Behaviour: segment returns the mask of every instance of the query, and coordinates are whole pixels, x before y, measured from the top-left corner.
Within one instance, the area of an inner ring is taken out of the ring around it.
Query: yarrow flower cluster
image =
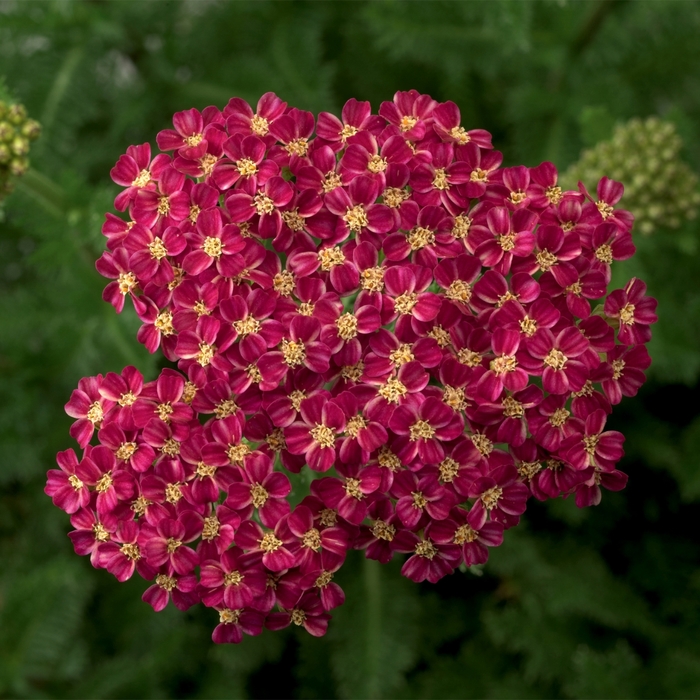
[[[652,116],[645,120],[633,119],[617,126],[611,139],[597,144],[594,148],[584,151],[580,160],[569,168],[563,176],[563,182],[594,181],[606,173],[627,183],[625,193],[627,206],[635,213],[636,229],[647,236],[660,227],[675,229],[697,216],[700,199],[697,176],[681,158],[682,141],[673,123]]]
[[[29,167],[28,155],[31,142],[37,139],[41,130],[38,122],[28,117],[24,105],[0,99],[0,202],[13,191],[16,178],[24,175]],[[0,83],[0,92],[3,87]]]
[[[160,611],[171,601],[182,610],[200,601],[220,613],[213,640],[224,643],[294,624],[317,636],[325,633],[332,609],[344,602],[344,592],[333,579],[351,548],[383,563],[407,553],[402,573],[414,581],[436,581],[460,567],[481,564],[522,516],[530,497],[540,500],[572,495],[580,507],[599,503],[602,489],[622,490],[628,477],[616,468],[625,438],[605,425],[614,404],[637,393],[650,362],[646,349],[656,304],[638,278],[606,296],[613,263],[633,255],[632,215],[618,207],[623,185],[603,177],[593,198],[584,191],[561,191],[553,164],[504,168],[487,132],[462,127],[458,106],[413,91],[399,92],[373,116],[369,103],[350,99],[339,117],[293,109],[270,92],[254,108],[236,97],[225,108],[181,111],[156,139],[163,153],[153,157],[149,144],[130,147],[111,172],[122,189],[114,204],[129,219],[109,213],[103,229],[108,245],[96,267],[109,281],[103,296],[120,312],[128,298],[142,322],[137,339],[175,364],[148,383],[135,368],[82,379],[66,407],[82,456],[71,449],[58,454],[58,470],[49,471],[46,493],[71,516],[74,549],[124,582],[136,572],[152,583],[142,598]],[[313,475],[308,494],[292,494],[291,476],[305,469]]]

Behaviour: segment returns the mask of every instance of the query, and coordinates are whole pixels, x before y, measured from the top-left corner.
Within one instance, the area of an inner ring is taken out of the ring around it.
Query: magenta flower
[[[345,464],[337,464],[336,469],[342,478],[327,477],[319,480],[315,485],[315,492],[323,501],[326,506],[336,510],[340,516],[353,525],[358,525],[366,518],[369,502],[368,497],[378,489],[382,481],[381,470],[375,466],[358,467]]]
[[[427,580],[431,583],[435,583],[446,575],[452,573],[459,563],[461,558],[460,548],[454,544],[440,544],[433,541],[428,537],[422,539],[411,533],[414,544],[414,554],[406,560],[401,571],[403,575],[415,582],[421,582]]]
[[[383,120],[377,115],[372,115],[370,103],[365,101],[361,102],[351,97],[343,106],[340,119],[328,112],[321,112],[318,117],[316,131],[318,137],[332,144],[334,148],[343,146],[348,139],[363,131],[376,135],[384,128]]]
[[[305,629],[311,635],[318,637],[322,636],[326,633],[330,616],[324,609],[319,597],[315,592],[307,591],[293,609],[284,612],[270,613],[267,617],[265,625],[268,629],[275,630],[284,629],[292,623]]]
[[[162,611],[171,599],[177,609],[184,611],[196,604],[200,599],[196,591],[197,579],[195,575],[191,574],[181,575],[176,572],[166,569],[155,575],[155,583],[146,590],[142,596],[142,600],[152,606],[156,612]]]
[[[265,592],[267,578],[266,573],[261,564],[259,556],[244,553],[237,546],[223,552],[218,560],[210,560],[203,562],[200,574],[202,602],[209,607],[224,607],[234,609],[248,607]]]
[[[163,171],[170,163],[170,157],[164,154],[160,154],[151,161],[151,146],[147,143],[139,146],[129,146],[126,154],[121,156],[110,172],[112,180],[126,189],[117,196],[114,203],[115,207],[118,211],[125,211],[141,189],[154,190],[157,185],[154,181],[159,179]]]
[[[489,369],[481,377],[477,385],[477,391],[489,401],[495,401],[501,394],[504,388],[511,392],[522,391],[527,386],[529,379],[528,373],[518,365],[517,354],[522,336],[516,331],[499,328],[493,334],[491,342],[494,358],[489,363]]]
[[[618,431],[603,431],[608,416],[604,410],[596,410],[586,418],[583,435],[573,435],[562,442],[559,448],[559,454],[576,469],[582,470],[592,466],[606,472],[613,472],[615,465],[624,454],[623,448],[624,436]]]
[[[411,530],[417,530],[430,519],[435,520],[445,519],[456,502],[453,492],[441,485],[429,474],[424,476],[408,471],[402,471],[396,475],[391,490],[391,495],[397,499],[396,506],[396,513],[403,526]]]
[[[251,636],[256,636],[262,633],[265,618],[264,614],[256,610],[248,609],[240,609],[218,608],[220,622],[215,628],[212,634],[212,639],[216,644],[241,643],[244,634]]]
[[[176,574],[183,576],[191,573],[199,563],[199,558],[194,550],[186,546],[186,543],[191,542],[200,534],[197,530],[197,521],[192,513],[189,518],[182,514],[179,519],[163,518],[155,526],[148,523],[143,523],[138,539],[139,545],[149,565],[159,568],[167,564]]]
[[[421,141],[426,135],[427,129],[432,123],[432,114],[438,103],[428,95],[423,95],[414,90],[396,92],[392,102],[385,101],[380,105],[379,115],[397,128],[407,141]]]
[[[279,572],[293,567],[296,563],[296,557],[289,550],[278,536],[280,524],[278,524],[274,531],[266,531],[253,521],[247,520],[242,522],[235,536],[235,542],[241,548],[251,553],[262,553],[262,563],[265,568],[273,572]]]
[[[78,443],[80,447],[84,449],[91,439],[95,429],[99,429],[106,413],[110,411],[114,402],[102,396],[99,390],[103,380],[102,374],[94,377],[86,377],[81,379],[78,384],[78,388],[72,392],[70,400],[65,406],[66,413],[71,417],[77,419],[70,428],[70,434]]]
[[[134,520],[123,520],[118,523],[116,532],[112,534],[110,541],[100,542],[97,546],[97,555],[100,567],[104,568],[114,575],[118,581],[123,582],[131,578],[136,570],[144,579],[153,579],[158,572],[145,562],[137,542],[139,534],[139,526]]]
[[[484,525],[488,516],[493,521],[500,522],[507,528],[517,524],[520,515],[525,511],[526,501],[529,496],[529,490],[518,478],[518,472],[512,464],[507,464],[490,471],[488,475],[476,480],[469,491],[469,497],[477,499],[472,507],[469,516],[469,522],[476,530],[480,530]]]
[[[185,257],[182,264],[184,271],[191,275],[198,275],[211,266],[215,264],[218,272],[223,276],[232,277],[241,272],[245,266],[242,258],[238,254],[245,248],[245,241],[241,236],[237,226],[230,224],[224,225],[220,211],[216,209],[209,209],[200,213],[197,219],[196,229],[191,235],[190,243],[192,250]]]
[[[658,318],[655,312],[657,304],[656,299],[646,296],[646,285],[639,279],[633,278],[624,289],[614,290],[605,301],[604,311],[607,316],[619,320],[618,340],[627,345],[636,345],[648,342],[651,337],[650,325],[657,322]]]
[[[645,380],[644,371],[651,365],[651,359],[647,350],[643,345],[636,345],[628,348],[623,345],[616,345],[607,355],[607,364],[601,366],[591,378],[600,380],[606,396],[612,404],[619,404],[623,396],[635,396]]]
[[[491,136],[486,130],[476,129],[467,131],[460,125],[461,119],[460,110],[454,102],[448,101],[436,106],[432,113],[435,131],[443,140],[461,145],[472,142],[481,147],[487,149],[492,148],[491,140]]]
[[[85,508],[90,503],[91,495],[85,480],[90,480],[94,477],[90,462],[78,462],[74,450],[70,449],[63,452],[58,452],[57,460],[60,470],[49,470],[47,474],[47,482],[44,492],[51,497],[55,505],[70,514],[77,512],[80,508]]]
[[[404,528],[395,510],[391,500],[385,497],[378,497],[373,500],[368,509],[368,516],[371,521],[370,525],[363,525],[355,544],[356,548],[365,549],[366,558],[377,560],[383,563],[389,562],[396,552],[411,553],[415,546],[410,532]]]
[[[138,191],[130,208],[130,213],[134,221],[147,227],[160,229],[176,225],[188,217],[190,213],[190,199],[188,193],[183,190],[185,176],[176,170],[171,165],[163,170],[159,179],[157,190],[142,189]]]

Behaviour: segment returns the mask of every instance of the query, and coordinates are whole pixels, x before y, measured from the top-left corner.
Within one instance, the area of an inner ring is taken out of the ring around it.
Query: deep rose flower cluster
[[[163,153],[153,157],[149,144],[130,147],[111,172],[121,189],[114,206],[127,217],[106,214],[107,248],[96,267],[110,281],[103,295],[119,312],[129,298],[143,324],[137,338],[152,352],[160,349],[173,366],[148,383],[135,368],[82,379],[66,407],[82,455],[71,449],[58,454],[58,470],[50,470],[46,492],[71,518],[74,549],[124,582],[136,572],[152,583],[142,597],[158,611],[171,602],[182,610],[199,601],[220,613],[213,641],[229,642],[294,623],[319,636],[345,595],[333,578],[352,547],[383,563],[407,553],[402,573],[413,580],[435,582],[459,567],[482,564],[526,510],[527,500],[572,496],[580,507],[599,503],[602,489],[621,490],[628,477],[616,469],[624,437],[605,426],[613,405],[637,393],[651,360],[646,350],[656,304],[638,278],[607,295],[612,265],[633,255],[632,214],[618,207],[623,185],[603,177],[593,197],[585,191],[561,191],[553,164],[504,168],[487,132],[463,127],[457,105],[413,92],[399,92],[373,116],[369,103],[349,99],[340,116],[299,111],[268,92],[254,108],[236,97],[225,108],[182,111],[156,139]],[[304,481],[293,476],[303,469],[313,477],[308,494],[291,491]]]

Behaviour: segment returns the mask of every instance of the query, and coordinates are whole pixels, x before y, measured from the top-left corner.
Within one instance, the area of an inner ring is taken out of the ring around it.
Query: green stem
[[[380,675],[381,627],[382,602],[381,579],[382,572],[379,561],[364,558],[364,572],[366,623],[366,641],[365,645],[367,674],[366,681],[366,698],[376,698],[380,697],[379,679]]]
[[[66,213],[64,200],[65,196],[64,190],[58,185],[48,178],[37,171],[30,169],[17,181],[17,188],[33,198],[50,214],[57,217],[64,217]]]
[[[69,85],[74,72],[80,61],[83,52],[82,47],[75,47],[67,53],[60,68],[57,73],[50,91],[46,99],[41,119],[42,128],[49,134],[60,103]]]

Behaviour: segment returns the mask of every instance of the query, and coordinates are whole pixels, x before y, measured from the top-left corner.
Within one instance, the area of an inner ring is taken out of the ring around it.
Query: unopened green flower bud
[[[18,156],[23,156],[29,153],[29,140],[22,137],[18,136],[13,139],[11,146],[13,153]]]
[[[5,143],[0,143],[0,165],[8,164],[10,160],[12,155],[9,147]]]
[[[8,115],[8,119],[12,124],[19,125],[25,121],[27,117],[26,110],[24,106],[20,104],[13,104],[9,106]]]
[[[0,121],[0,142],[9,142],[14,137],[15,131],[14,127],[7,121]]]
[[[31,140],[36,140],[39,136],[41,132],[41,126],[38,121],[32,119],[28,119],[22,127],[21,132],[23,136]]]
[[[28,159],[20,157],[14,157],[10,162],[10,171],[15,177],[19,177],[25,174],[29,167],[29,163]]]

